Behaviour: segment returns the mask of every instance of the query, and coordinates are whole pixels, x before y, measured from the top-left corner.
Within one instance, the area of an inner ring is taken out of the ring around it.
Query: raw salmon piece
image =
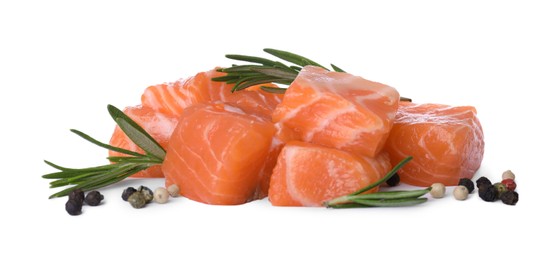
[[[398,106],[399,94],[395,89],[383,84],[366,80],[362,78],[347,73],[331,72],[321,68],[312,66],[305,66],[301,71],[285,93],[282,101],[276,108],[272,116],[273,122],[278,123],[278,128],[287,128],[280,130],[282,137],[323,145],[372,157],[380,153],[391,129]]]
[[[269,182],[269,177],[265,175],[263,170],[271,148],[275,131],[274,124],[267,118],[248,114],[240,108],[224,103],[202,103],[185,108],[183,113],[169,142],[166,157],[163,163],[162,168],[166,178],[166,185],[178,184],[182,195],[193,200],[207,204],[230,205],[241,204],[262,197],[262,193],[266,193],[265,182]]]
[[[166,116],[166,114],[158,113],[149,108],[140,106],[133,107],[127,107],[123,112],[148,132],[163,148],[167,147],[172,132],[179,119]],[[137,152],[144,153],[144,151],[131,141],[118,126],[116,126],[110,141],[110,145]],[[160,165],[158,166],[154,166],[135,174],[131,177],[164,177]],[[114,151],[109,151],[109,156],[128,156]]]
[[[194,77],[184,80],[179,80],[173,83],[166,83],[148,87],[142,96],[142,102],[143,106],[149,107],[159,112],[178,117],[179,117],[185,107],[204,102],[220,101],[231,103],[249,113],[262,113],[270,116],[275,107],[281,100],[282,95],[270,93],[260,90],[259,85],[240,91],[232,93],[233,84],[227,84],[223,82],[211,81],[212,78],[227,75],[214,69],[209,71],[196,74]],[[273,87],[273,84],[264,84],[264,85]]]
[[[457,185],[460,178],[471,178],[479,168],[483,158],[484,148],[484,138],[481,125],[476,115],[476,109],[470,106],[452,107],[447,105],[431,104],[416,104],[408,102],[401,102],[393,128],[387,142],[385,150],[389,152],[392,164],[408,156],[414,156],[412,160],[399,171],[401,181],[408,184],[419,186],[428,186],[437,182],[447,185]]]
[[[381,153],[372,159],[366,159],[358,155],[333,148],[297,141],[291,141],[285,145],[280,154],[272,176],[269,192],[269,199],[273,206],[322,206],[325,201],[354,192],[382,178],[392,167],[387,153]],[[377,187],[370,192],[377,191]]]

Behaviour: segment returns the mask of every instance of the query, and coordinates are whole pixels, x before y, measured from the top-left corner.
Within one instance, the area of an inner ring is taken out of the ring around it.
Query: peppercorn
[[[80,189],[74,189],[76,190],[72,190],[68,195],[68,199],[70,200],[72,199],[81,203],[82,204],[84,200],[84,192]]]
[[[468,187],[462,185],[458,185],[460,186],[455,187],[453,191],[453,196],[458,200],[466,200],[467,196],[468,198],[469,192]]]
[[[515,205],[518,201],[519,197],[518,193],[514,191],[509,190],[504,192],[501,195],[501,199],[504,204],[511,205]]]
[[[150,203],[153,199],[153,194],[152,190],[147,187],[143,186],[140,186],[138,190],[138,192],[140,192],[142,193],[146,203]]]
[[[141,208],[145,206],[146,202],[145,198],[142,192],[136,191],[138,192],[135,192],[128,197],[128,201],[132,207],[136,208],[137,209]]]
[[[486,185],[492,185],[491,181],[487,178],[482,176],[483,177],[481,177],[477,180],[476,181],[476,185],[478,188],[479,189],[481,185],[485,184]]]
[[[446,188],[445,189],[445,185],[441,183],[435,183],[431,185],[431,188],[430,193],[433,198],[440,198],[444,197]]]
[[[170,196],[174,197],[178,197],[180,194],[180,190],[178,186],[179,185],[173,184],[171,185],[167,188],[168,193],[169,191]]]
[[[506,170],[508,171],[503,172],[502,177],[503,180],[508,179],[513,179],[514,181],[515,177],[515,174],[510,170]]]
[[[158,203],[163,204],[167,202],[169,197],[169,193],[165,188],[161,187],[158,188],[154,190],[154,201]]]
[[[487,202],[492,202],[497,200],[498,196],[498,192],[495,186],[491,185],[483,184],[484,185],[480,185],[478,193],[481,199]]]
[[[504,179],[501,183],[505,186],[507,190],[513,191],[515,190],[517,186],[515,181],[513,180],[515,179]]]
[[[492,185],[496,188],[496,189],[498,193],[498,199],[502,193],[508,190],[507,189],[502,183],[496,183]]]
[[[468,193],[472,193],[474,189],[474,184],[470,179],[466,178],[461,178],[459,181],[458,185],[466,187],[468,191]]]
[[[400,182],[400,175],[399,177],[398,173],[395,173],[394,175],[389,178],[386,182],[387,185],[391,187],[397,186]]]
[[[82,206],[82,202],[79,201],[75,199],[70,199],[66,202],[65,207],[65,208],[68,213],[69,214],[73,216],[81,214]]]
[[[134,187],[127,187],[122,193],[122,198],[124,201],[128,201],[128,199],[133,193],[137,191]]]
[[[90,191],[85,198],[85,202],[89,205],[91,206],[95,206],[99,205],[104,198],[104,197],[100,192],[96,191]]]

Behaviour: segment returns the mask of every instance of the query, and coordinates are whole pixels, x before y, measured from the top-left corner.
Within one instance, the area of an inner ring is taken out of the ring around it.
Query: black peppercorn
[[[100,192],[96,191],[90,191],[85,198],[85,202],[89,205],[91,206],[95,206],[99,205],[104,198],[104,197]]]
[[[65,207],[65,208],[68,213],[69,214],[73,216],[81,214],[82,206],[82,202],[78,201],[74,199],[70,199],[66,202]]]
[[[488,202],[492,202],[498,199],[498,192],[495,186],[491,185],[484,184],[479,186],[479,190],[478,192],[481,199]]]
[[[461,178],[459,181],[458,186],[465,186],[467,189],[469,193],[472,193],[474,189],[474,184],[470,179],[466,178]]]
[[[477,181],[476,179],[476,184],[479,190],[480,186],[481,186],[485,184],[487,185],[491,185],[492,184],[490,180],[488,178],[481,176],[483,177],[480,177]]]
[[[397,186],[399,184],[400,180],[400,175],[399,177],[398,173],[396,173],[392,176],[386,181],[386,184],[391,187]]]
[[[80,189],[74,189],[76,190],[72,190],[68,195],[68,199],[70,200],[74,200],[78,202],[80,202],[80,204],[82,204],[84,200],[84,192]]]
[[[511,205],[515,205],[518,201],[519,197],[518,193],[514,191],[509,190],[504,192],[503,192],[500,197],[500,198],[504,204]]]
[[[137,191],[136,189],[132,187],[129,187],[127,188],[123,191],[122,196],[121,196],[124,201],[128,201],[129,196],[133,194],[133,193]]]

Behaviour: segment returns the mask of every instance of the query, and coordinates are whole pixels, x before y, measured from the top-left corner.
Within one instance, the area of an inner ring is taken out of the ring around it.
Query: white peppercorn
[[[167,202],[169,197],[169,193],[166,188],[160,187],[154,190],[154,201],[158,203],[163,204]]]
[[[430,194],[433,198],[440,198],[444,197],[446,188],[445,189],[445,185],[441,183],[435,183],[431,185],[431,189]]]
[[[506,170],[508,171],[503,172],[502,177],[503,180],[508,179],[513,179],[514,181],[515,177],[515,174],[510,170]]]
[[[167,190],[170,195],[170,196],[174,197],[178,197],[180,194],[180,190],[178,186],[179,185],[173,184],[169,186],[168,186]]]
[[[453,193],[454,198],[458,200],[466,200],[469,194],[468,188],[464,186],[460,185],[454,188]]]

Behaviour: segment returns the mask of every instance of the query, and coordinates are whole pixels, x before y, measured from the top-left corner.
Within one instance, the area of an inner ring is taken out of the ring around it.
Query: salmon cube
[[[249,114],[232,104],[220,103],[201,103],[186,108],[183,113],[170,139],[165,160],[161,166],[166,178],[166,186],[177,184],[182,195],[190,199],[207,204],[230,205],[242,204],[266,195],[271,170],[264,171],[275,165],[267,166],[269,154],[273,148],[274,125],[269,118]]]
[[[367,158],[348,152],[319,145],[296,141],[291,141],[284,146],[279,155],[271,180],[269,192],[269,199],[273,206],[322,206],[325,201],[354,192],[384,177],[391,168],[388,154],[383,152],[373,158]],[[377,187],[369,192],[378,191]]]
[[[484,151],[484,135],[474,107],[467,106],[453,107],[447,105],[433,104],[416,104],[408,102],[401,102],[393,128],[387,142],[385,149],[390,155],[392,164],[412,155],[413,159],[399,171],[401,182],[413,185],[426,187],[438,182],[447,185],[457,185],[460,178],[472,178],[481,165]]]
[[[273,122],[278,124],[281,139],[285,142],[292,140],[298,140],[340,149],[370,157],[376,156],[382,150],[392,126],[399,102],[399,93],[393,88],[383,84],[371,81],[346,73],[328,71],[322,68],[311,66],[305,66],[286,91],[282,101],[276,108],[272,116]]]

